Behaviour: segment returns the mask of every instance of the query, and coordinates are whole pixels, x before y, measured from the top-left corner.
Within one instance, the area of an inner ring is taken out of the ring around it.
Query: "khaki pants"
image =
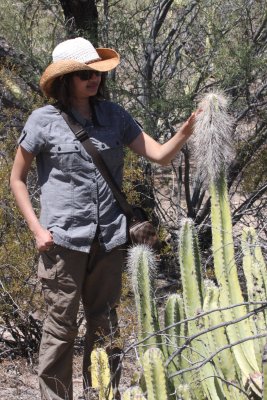
[[[85,387],[91,385],[91,377],[88,368],[90,364],[90,354],[97,341],[103,342],[103,338],[108,338],[110,355],[113,355],[113,371],[118,365],[119,356],[116,352],[116,347],[113,342],[115,337],[119,335],[116,307],[119,301],[121,290],[121,275],[125,252],[121,247],[106,253],[100,246],[98,241],[94,241],[90,254],[67,249],[56,245],[46,253],[41,253],[38,268],[38,275],[41,280],[44,297],[47,308],[47,316],[44,324],[39,356],[39,377],[42,399],[56,400],[63,399],[72,400],[72,365],[74,341],[77,334],[77,316],[80,299],[82,299],[87,326],[84,351],[83,372]]]

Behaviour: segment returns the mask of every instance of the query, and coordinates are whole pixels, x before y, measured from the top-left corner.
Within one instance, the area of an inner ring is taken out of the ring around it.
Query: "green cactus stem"
[[[185,312],[187,318],[194,317],[203,310],[203,282],[201,268],[201,259],[200,255],[197,235],[192,220],[185,220],[180,235],[180,245],[179,250],[181,274],[182,278],[184,306]],[[202,384],[202,389],[200,384],[195,386],[193,390],[196,394],[196,398],[201,399],[207,398],[211,400],[222,399],[226,399],[221,383],[216,376],[216,371],[211,363],[206,363],[198,370],[199,380]],[[206,335],[192,342],[191,355],[190,363],[196,363],[208,357],[208,349],[206,345],[207,339]],[[188,323],[188,332],[189,336],[193,335],[203,328],[203,321],[197,319]]]
[[[186,400],[192,400],[192,399],[190,391],[190,386],[186,384],[182,385],[181,384],[178,388],[179,399]]]
[[[105,350],[100,348],[94,350],[91,354],[91,365],[92,383],[92,387],[99,391],[99,400],[113,400],[113,395],[111,383],[111,378],[109,364],[108,360],[108,356]]]
[[[201,268],[201,261],[197,235],[193,223],[190,219],[186,219],[183,223],[180,235],[180,248],[179,252],[181,269],[181,273],[183,289],[183,295],[185,311],[186,316],[189,317],[195,316],[202,308],[203,302],[203,282]]]
[[[218,354],[213,360],[215,364],[218,375],[225,381],[235,383],[237,387],[243,388],[242,380],[240,383],[238,372],[236,370],[236,366],[233,354],[231,349],[225,349]],[[219,296],[220,290],[211,280],[206,280],[205,283],[206,293],[204,301],[203,311],[206,312],[219,309]],[[221,327],[208,333],[207,335],[209,348],[210,353],[214,353],[219,349],[225,348],[229,343],[225,328]],[[223,322],[222,313],[218,310],[217,312],[213,312],[204,316],[204,320],[205,328],[210,328],[219,325]],[[223,387],[227,398],[239,400],[246,398],[236,387],[224,384]]]
[[[241,242],[243,255],[243,269],[245,274],[248,297],[250,301],[266,301],[267,295],[267,271],[261,249],[258,243],[258,238],[255,229],[251,227],[243,229]],[[267,309],[265,316],[267,321]]]
[[[232,225],[226,178],[226,170],[233,157],[233,119],[228,110],[229,99],[221,92],[213,92],[205,95],[199,105],[202,112],[197,115],[193,137],[195,146],[196,168],[198,172],[198,178],[205,186],[210,188],[211,204],[212,239],[215,273],[220,289],[220,306],[225,307],[244,302],[238,278],[234,249]],[[253,384],[252,376],[258,376],[259,371],[253,341],[249,341],[233,347],[233,352],[236,361],[246,380],[255,387],[255,393],[257,393],[257,384]],[[227,335],[230,343],[252,336],[251,321],[246,319],[227,328]],[[233,308],[222,313],[226,322],[243,316],[247,313],[246,306]]]
[[[147,391],[147,400],[168,400],[170,399],[167,388],[167,382],[166,373],[164,365],[164,359],[163,354],[160,349],[156,348],[150,348],[144,353],[143,362],[144,374],[146,383]]]
[[[160,336],[155,334],[159,330],[159,326],[157,310],[154,299],[154,275],[156,267],[156,261],[154,253],[148,246],[142,245],[136,245],[131,248],[128,253],[128,269],[130,273],[133,289],[134,292],[138,318],[138,335],[139,341],[143,341],[138,348],[141,356],[147,347],[158,347],[162,348],[162,341]],[[149,335],[154,335],[150,337]]]
[[[266,268],[259,244],[258,243],[258,239],[254,228],[244,228],[242,234],[242,242],[241,240],[243,255],[243,268],[246,280],[247,293],[249,301],[254,302],[265,302],[267,297],[265,282],[267,273]],[[266,308],[263,313],[259,313],[253,320],[252,330],[254,334],[261,333],[266,331],[267,311]],[[263,348],[265,344],[264,338],[256,340],[254,344],[258,365],[261,364]],[[253,304],[250,309],[254,308]]]
[[[214,264],[216,277],[221,288],[220,293],[220,305],[223,307],[244,302],[239,282],[235,260],[231,216],[225,172],[223,170],[217,179],[210,184],[211,204],[212,236]],[[249,379],[250,374],[259,371],[253,342],[249,341],[241,345],[234,346],[233,351],[238,364],[247,379]],[[250,325],[250,321],[245,320],[227,328],[227,333],[231,342],[240,340],[241,338],[252,336],[253,333]],[[247,311],[245,306],[241,306],[224,312],[223,314],[225,321],[231,320],[245,315]]]
[[[263,380],[263,395],[262,399],[265,400],[267,399],[267,344],[265,344],[263,352],[262,362]]]
[[[181,347],[185,339],[185,323],[178,324],[179,322],[184,320],[184,316],[183,301],[181,296],[177,294],[171,294],[168,298],[165,309],[165,328],[172,326],[165,331],[166,336],[166,352],[167,357],[171,356],[175,351],[176,349]],[[184,357],[180,353],[180,355],[173,359],[168,366],[168,370],[170,373],[176,371],[185,367]],[[180,377],[176,376],[178,377],[174,377],[174,386],[176,387],[182,384]]]

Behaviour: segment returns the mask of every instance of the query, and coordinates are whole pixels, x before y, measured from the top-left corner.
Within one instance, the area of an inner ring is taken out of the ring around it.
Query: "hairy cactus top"
[[[212,92],[205,95],[200,101],[198,106],[202,111],[196,118],[193,138],[194,154],[196,162],[196,168],[198,175],[198,179],[207,184],[211,181],[217,180],[222,170],[226,168],[233,156],[233,145],[232,141],[233,119],[228,112],[228,99],[222,92]]]

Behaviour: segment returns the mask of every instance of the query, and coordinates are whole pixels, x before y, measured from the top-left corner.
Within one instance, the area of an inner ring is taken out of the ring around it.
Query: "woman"
[[[120,296],[121,284],[121,273],[124,255],[123,246],[127,241],[126,219],[115,200],[111,191],[82,145],[61,116],[60,109],[63,109],[82,125],[101,154],[118,185],[122,184],[123,146],[127,145],[134,152],[162,165],[169,163],[192,133],[195,114],[190,117],[169,141],[161,145],[148,136],[123,108],[102,98],[104,78],[103,73],[114,69],[119,63],[119,55],[112,49],[95,49],[90,42],[81,37],[61,42],[53,51],[53,61],[41,76],[40,85],[45,95],[57,100],[57,106],[48,105],[34,111],[27,121],[21,136],[11,175],[11,187],[18,205],[34,236],[40,255],[38,270],[47,307],[47,315],[44,325],[39,357],[39,381],[43,399],[72,399],[72,361],[74,340],[77,333],[77,315],[80,298],[82,300],[87,323],[83,368],[85,387],[90,387],[91,379],[88,370],[91,351],[98,338],[109,337],[111,345],[118,334],[116,308]],[[39,220],[33,210],[26,184],[27,174],[35,157],[41,191],[41,212]],[[119,351],[114,343],[109,349],[114,371],[117,365]]]

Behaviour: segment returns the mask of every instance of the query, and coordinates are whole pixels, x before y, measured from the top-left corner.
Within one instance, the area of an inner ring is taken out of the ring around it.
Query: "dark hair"
[[[67,111],[69,111],[71,107],[71,80],[74,73],[69,73],[56,78],[52,84],[51,89],[51,96],[56,99],[60,106]],[[101,80],[97,93],[92,99],[108,99],[108,94],[106,86],[106,79],[107,73],[102,73]]]

